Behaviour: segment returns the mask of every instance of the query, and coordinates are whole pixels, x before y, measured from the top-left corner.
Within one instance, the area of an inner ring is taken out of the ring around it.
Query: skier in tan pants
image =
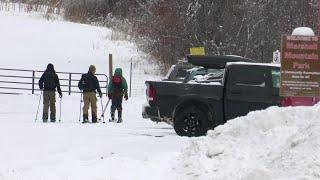
[[[88,117],[88,112],[91,105],[92,124],[93,123],[97,123],[97,102],[96,91],[98,91],[100,99],[101,97],[102,99],[102,93],[100,87],[99,82],[96,76],[95,77],[96,70],[95,66],[91,65],[87,74],[83,74],[78,84],[79,89],[83,91],[83,98],[84,102],[83,111],[83,123],[87,123],[89,122]]]

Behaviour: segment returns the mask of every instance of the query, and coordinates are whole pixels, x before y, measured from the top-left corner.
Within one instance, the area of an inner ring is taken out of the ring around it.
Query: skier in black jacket
[[[56,103],[55,92],[57,88],[57,90],[61,99],[62,97],[62,92],[60,86],[59,78],[54,69],[54,68],[53,64],[48,64],[46,70],[41,77],[39,81],[39,88],[44,91],[43,92],[43,105],[44,103],[43,112],[43,122],[47,122],[48,120],[48,116],[49,106],[50,108],[50,121],[55,123],[56,119],[56,110],[55,101]]]
[[[83,91],[83,98],[84,102],[83,111],[83,123],[88,123],[88,111],[91,104],[91,107],[92,123],[97,123],[97,102],[96,91],[98,91],[100,99],[101,97],[102,99],[102,93],[100,87],[99,82],[96,76],[95,77],[96,70],[95,66],[91,65],[87,74],[83,74],[78,84],[79,89]]]

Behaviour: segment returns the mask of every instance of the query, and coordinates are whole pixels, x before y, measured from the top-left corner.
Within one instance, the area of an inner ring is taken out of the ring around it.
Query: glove
[[[127,102],[128,98],[128,94],[125,94],[124,98]]]
[[[108,94],[108,98],[111,99],[112,99],[112,94]]]
[[[103,94],[101,93],[99,93],[99,97],[102,98],[103,96]]]
[[[58,95],[60,96],[58,97],[62,98],[63,97],[62,93]]]

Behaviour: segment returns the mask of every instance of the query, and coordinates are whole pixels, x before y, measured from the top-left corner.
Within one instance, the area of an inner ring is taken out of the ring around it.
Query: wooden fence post
[[[113,73],[113,58],[112,54],[109,54],[109,79],[111,80]]]
[[[132,74],[133,68],[133,61],[131,57],[130,70],[130,99],[132,95],[132,76],[133,72]]]

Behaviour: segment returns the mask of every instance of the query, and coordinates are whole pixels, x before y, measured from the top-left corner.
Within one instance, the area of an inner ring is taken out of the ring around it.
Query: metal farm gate
[[[27,70],[21,69],[14,69],[0,68],[0,94],[23,94],[25,93],[36,94],[37,91],[40,91],[38,84],[40,78],[44,71]],[[78,88],[78,82],[81,78],[82,73],[68,72],[56,72],[60,80],[60,84],[62,92],[67,93],[70,95],[73,93],[82,93]],[[101,86],[101,91],[105,94],[107,94],[108,88],[108,76],[105,74],[96,74]]]

